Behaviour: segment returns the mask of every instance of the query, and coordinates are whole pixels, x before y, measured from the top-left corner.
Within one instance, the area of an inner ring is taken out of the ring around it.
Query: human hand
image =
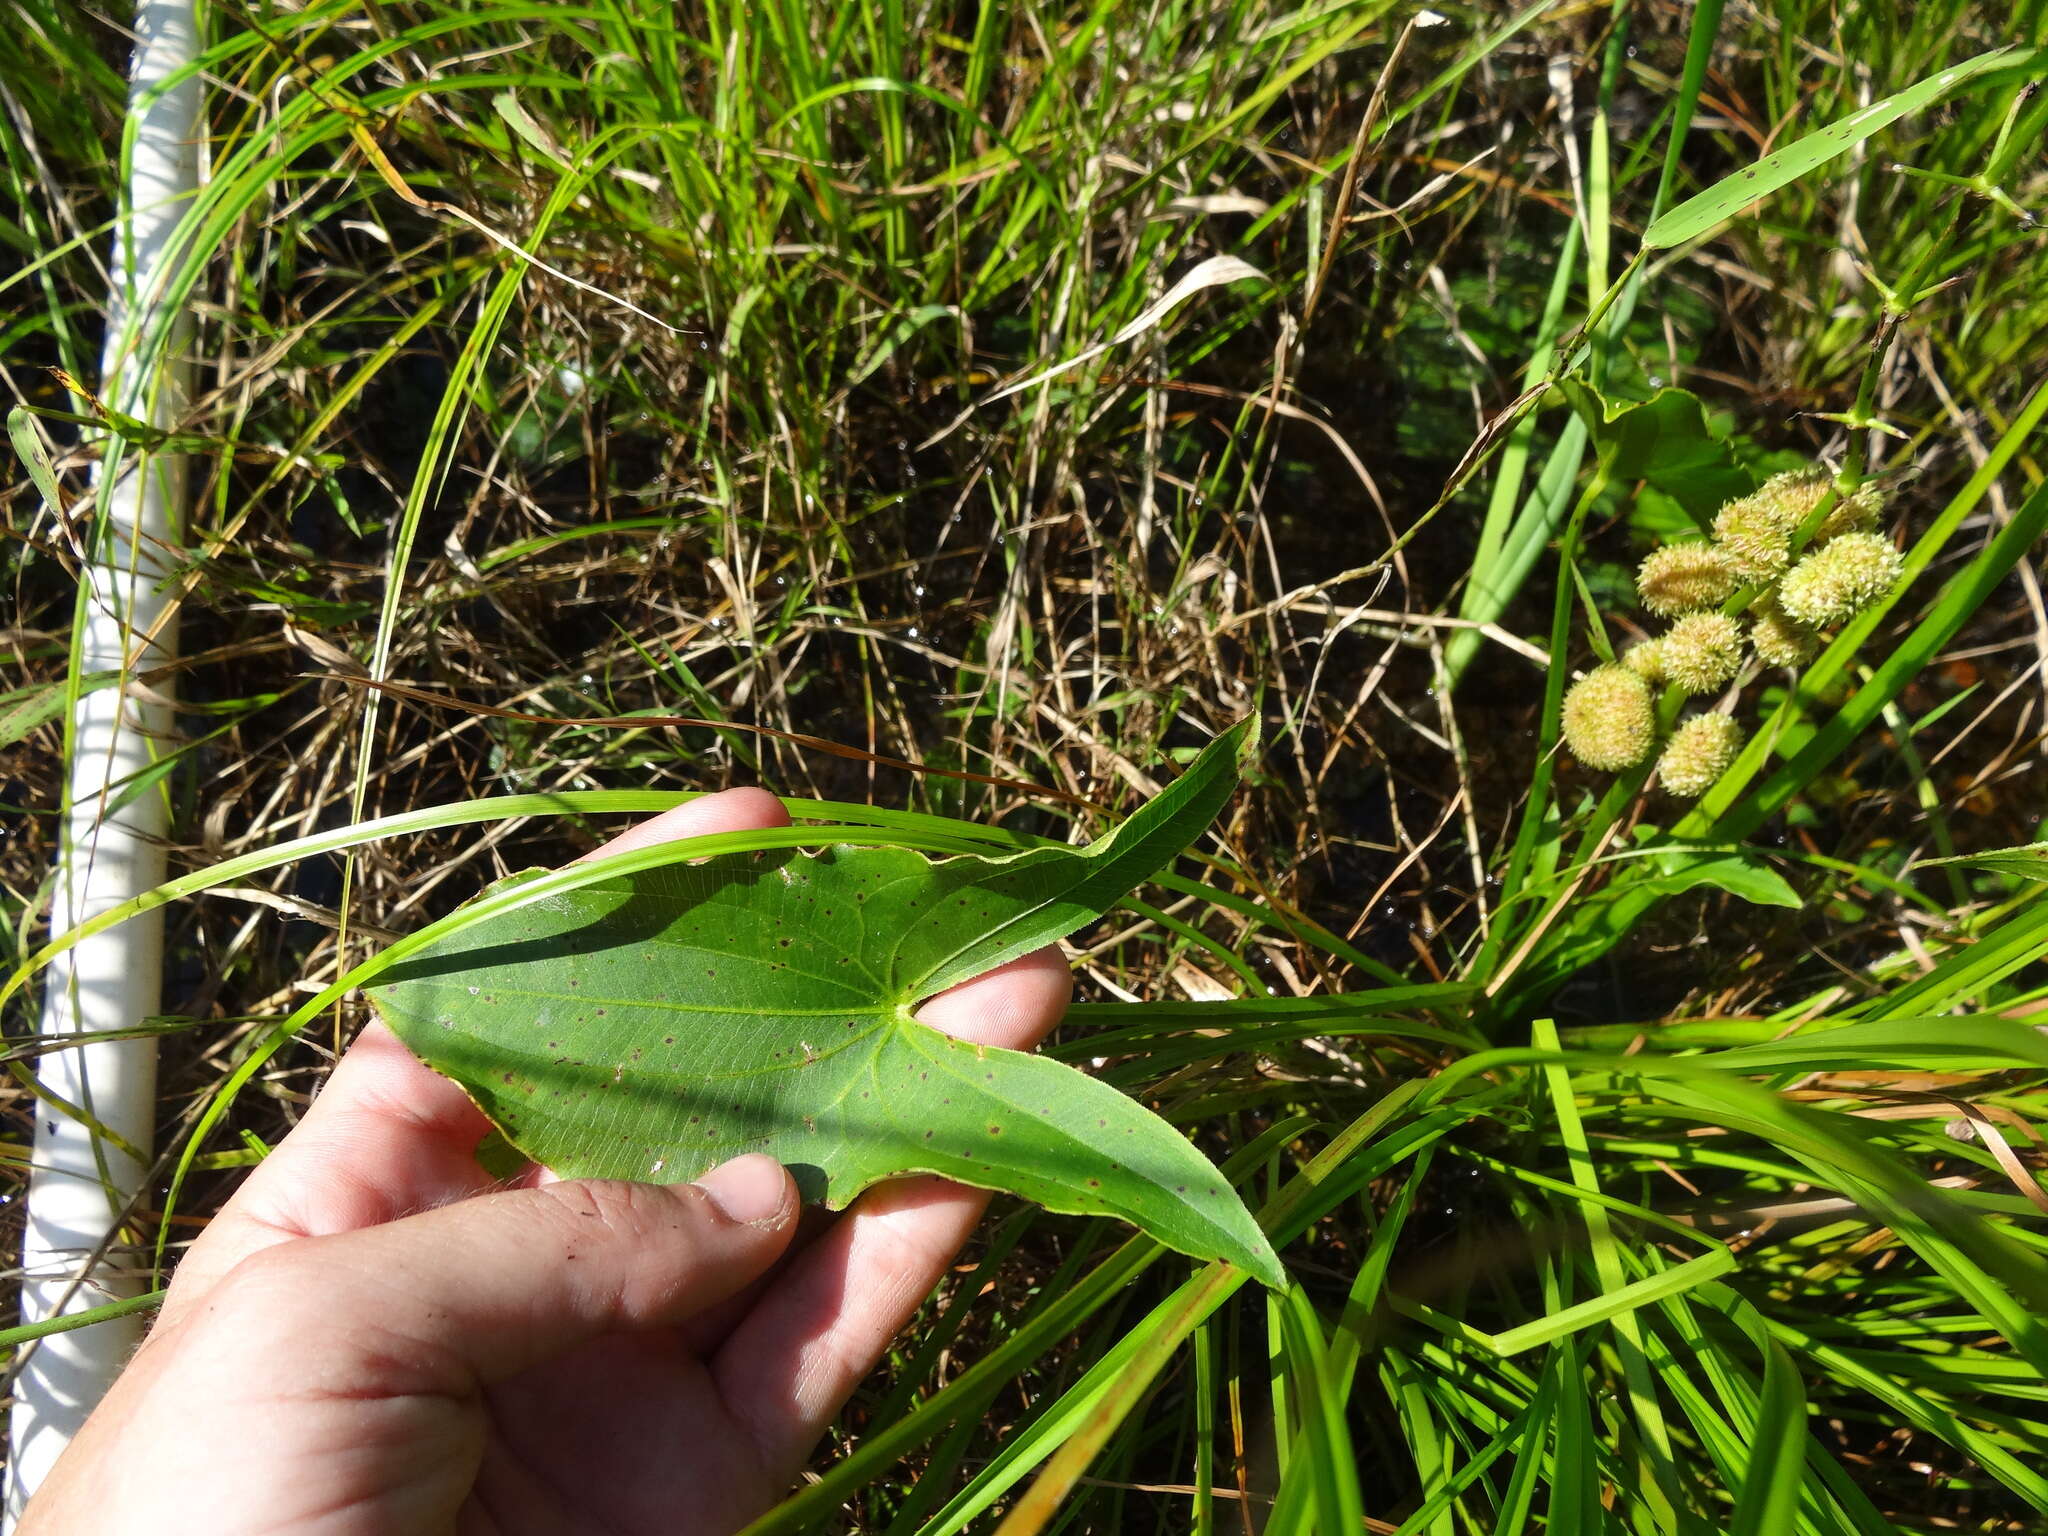
[[[473,1158],[488,1122],[462,1092],[374,1025],[351,1048],[302,1122],[250,1176],[180,1263],[153,1332],[57,1465],[17,1529],[20,1536],[68,1536],[99,1531],[490,1536],[732,1532],[787,1490],[822,1432],[943,1272],[985,1209],[987,1194],[925,1176],[875,1187],[812,1241],[793,1249],[798,1200],[787,1172],[763,1155],[734,1159],[691,1187],[576,1180],[497,1186]],[[1062,1014],[1070,987],[1066,964],[1048,947],[932,999],[919,1016],[953,1035],[1017,1049],[1037,1043]],[[760,790],[733,790],[679,807],[628,831],[600,853],[693,835],[787,824],[781,803]]]

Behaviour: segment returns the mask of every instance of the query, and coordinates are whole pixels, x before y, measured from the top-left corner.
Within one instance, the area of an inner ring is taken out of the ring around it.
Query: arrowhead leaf
[[[369,989],[378,1012],[418,1056],[463,1087],[517,1150],[566,1176],[687,1181],[741,1152],[766,1151],[790,1167],[806,1198],[840,1208],[873,1182],[919,1171],[1018,1194],[1060,1212],[1117,1215],[1179,1252],[1235,1263],[1277,1288],[1285,1278],[1271,1246],[1224,1177],[1176,1129],[1111,1087],[1046,1057],[963,1043],[912,1018],[918,1002],[1083,926],[1178,855],[1216,815],[1234,787],[1250,721],[1216,740],[1177,781],[1087,848],[1042,847],[1006,857],[933,860],[906,848],[844,846],[722,856],[605,879],[462,923],[386,967]],[[492,888],[492,898],[538,877],[528,873]]]
[[[1645,401],[1610,400],[1577,378],[1560,381],[1559,389],[1585,422],[1611,477],[1620,481],[1645,480],[1673,498],[1705,529],[1723,503],[1754,491],[1757,483],[1738,463],[1729,444],[1715,435],[1701,398],[1682,388],[1663,387]]]

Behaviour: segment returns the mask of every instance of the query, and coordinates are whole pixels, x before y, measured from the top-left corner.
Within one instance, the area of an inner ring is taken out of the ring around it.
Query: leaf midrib
[[[1086,1140],[1059,1124],[1032,1115],[1028,1107],[993,1094],[952,1059],[954,1046],[973,1046],[973,1042],[962,1041],[922,1025],[921,1030],[905,1032],[912,1047],[939,1069],[985,1100],[993,1099],[1019,1114],[1028,1116],[1037,1133],[1057,1140],[1061,1145],[1074,1148],[1084,1155],[1094,1150]],[[1215,1232],[1228,1234],[1206,1209],[1193,1201],[1183,1201],[1183,1209]],[[1138,1210],[1143,1208],[1142,1202],[1120,1200],[1113,1209]],[[1016,1056],[1023,1053],[1006,1052],[1000,1047],[986,1047],[985,1050]],[[1063,1187],[1058,1179],[1047,1176],[1044,1181],[1058,1188]],[[1111,1197],[1105,1193],[1101,1196],[1106,1206]],[[961,1161],[971,1165],[972,1159],[962,1157]],[[958,1177],[956,1173],[946,1172],[946,1177]],[[938,1036],[935,1047],[931,1036]]]
[[[787,1063],[770,1062],[740,1071],[712,1072],[682,1064],[671,1065],[647,1060],[626,1063],[587,1061],[582,1064],[601,1071],[627,1066],[637,1074],[698,1082],[726,1082],[814,1067],[866,1041],[908,1019],[908,1014],[892,1008],[873,1015],[863,1009],[841,1009],[791,1016],[844,1018],[850,1013],[857,1017],[872,1016],[872,1024],[827,1046],[812,1046],[811,1052]],[[492,1051],[553,1067],[562,1060],[556,1053],[489,1041]],[[513,996],[554,997],[558,995],[507,988],[502,990]],[[629,1006],[651,1006],[637,1002]],[[800,1047],[811,1044],[800,1040]]]
[[[598,1007],[617,1007],[621,1009],[656,1009],[685,1014],[716,1013],[762,1018],[838,1017],[888,1011],[892,1000],[863,999],[851,1006],[830,1008],[803,1008],[772,1006],[748,1006],[672,1001],[664,998],[602,997],[580,992],[566,993],[494,984],[490,989],[492,995],[545,1000]]]

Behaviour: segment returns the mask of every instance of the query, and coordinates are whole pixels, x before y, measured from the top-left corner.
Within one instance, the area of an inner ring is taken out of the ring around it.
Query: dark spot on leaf
[[[676,1042],[676,1037],[673,1034],[664,1036],[663,1044],[672,1045]]]
[[[987,1127],[987,1133],[991,1136],[999,1136],[1002,1132],[1002,1127],[998,1124],[992,1124]]]

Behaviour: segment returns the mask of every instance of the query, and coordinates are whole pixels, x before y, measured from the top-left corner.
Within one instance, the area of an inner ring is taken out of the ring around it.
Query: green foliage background
[[[176,442],[196,464],[182,595],[184,736],[163,780],[180,828],[164,1070],[164,1201],[135,1224],[162,1255],[289,1123],[356,1022],[355,966],[505,872],[586,850],[625,816],[739,779],[787,791],[798,820],[971,850],[1104,827],[1234,719],[1260,714],[1269,747],[1213,843],[1073,942],[1082,997],[1053,1048],[1165,1113],[1233,1176],[1298,1279],[1278,1297],[1097,1222],[1004,1206],[793,1497],[756,1529],[1376,1532],[2037,1530],[2048,1517],[2041,1008],[2048,907],[2026,864],[1966,858],[2040,837],[2042,348],[2040,4],[1532,0],[1526,6],[1308,4],[468,3],[209,7],[207,176],[176,271],[203,382]],[[69,689],[70,572],[91,531],[87,466],[128,429],[92,413],[125,92],[120,21],[55,0],[0,11],[0,381],[34,420],[30,459],[7,485],[4,726],[10,1050],[27,1057]],[[1582,770],[1553,749],[1569,677],[1644,629],[1628,573],[1723,493],[1814,457],[1886,488],[1908,578],[1806,669],[1745,680],[1746,753],[1695,808]],[[1694,196],[1946,68],[2008,45],[2023,49],[1698,228],[1674,223]],[[834,756],[736,726],[762,725],[1071,797]],[[1226,255],[1258,270],[1148,313],[1188,271]],[[14,1087],[7,1177],[24,1176],[31,1096]]]

